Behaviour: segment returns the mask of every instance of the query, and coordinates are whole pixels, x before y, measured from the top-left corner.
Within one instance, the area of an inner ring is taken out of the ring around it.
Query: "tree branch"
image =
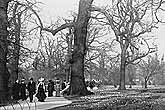
[[[70,22],[72,23],[66,23],[62,25],[61,26],[56,28],[55,30],[51,30],[47,28],[46,28],[41,29],[49,32],[50,32],[54,35],[58,32],[62,30],[67,28],[74,27],[75,26],[75,22]]]

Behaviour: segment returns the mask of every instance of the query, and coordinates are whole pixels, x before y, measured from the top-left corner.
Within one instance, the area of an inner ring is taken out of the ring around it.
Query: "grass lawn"
[[[67,98],[73,102],[72,104],[65,106],[52,109],[50,110],[165,110],[165,97],[162,97],[161,93],[165,92],[165,88],[150,88],[147,90],[135,88],[122,91],[112,88],[108,86],[105,86],[101,87],[93,92],[96,94],[87,96],[79,97],[65,97]]]

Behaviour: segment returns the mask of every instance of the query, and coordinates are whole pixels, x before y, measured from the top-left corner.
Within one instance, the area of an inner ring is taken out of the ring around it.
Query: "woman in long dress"
[[[26,100],[27,96],[26,98],[26,88],[25,79],[23,79],[21,80],[20,89],[20,97],[23,101]]]
[[[45,86],[43,81],[45,80],[42,78],[40,78],[39,81],[39,83],[37,87],[37,92],[36,96],[38,99],[38,101],[43,102],[45,101],[46,97],[45,90]]]

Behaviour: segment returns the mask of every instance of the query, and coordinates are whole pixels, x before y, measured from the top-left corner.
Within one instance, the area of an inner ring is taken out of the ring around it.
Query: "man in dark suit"
[[[14,84],[13,85],[12,89],[13,99],[15,100],[19,100],[20,96],[19,97],[20,87],[19,80],[16,80]]]
[[[51,80],[49,80],[48,85],[48,97],[54,96],[53,95],[54,87],[54,82]]]
[[[36,90],[36,84],[33,80],[33,78],[30,78],[30,81],[27,86],[27,89],[29,93],[30,102],[34,101],[33,100],[33,95],[35,94]]]

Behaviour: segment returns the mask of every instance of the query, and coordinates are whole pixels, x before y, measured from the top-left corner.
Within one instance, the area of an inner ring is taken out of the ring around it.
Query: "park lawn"
[[[96,93],[93,95],[78,97],[65,97],[67,98],[73,102],[72,104],[61,107],[55,108],[50,110],[165,110],[165,102],[162,101],[162,97],[159,95],[157,95],[155,91],[157,91],[159,94],[161,90],[150,90],[146,91],[142,90],[128,90],[122,91],[116,90],[100,89],[94,92]],[[164,92],[164,89],[163,90]],[[155,92],[152,92],[153,91]]]

